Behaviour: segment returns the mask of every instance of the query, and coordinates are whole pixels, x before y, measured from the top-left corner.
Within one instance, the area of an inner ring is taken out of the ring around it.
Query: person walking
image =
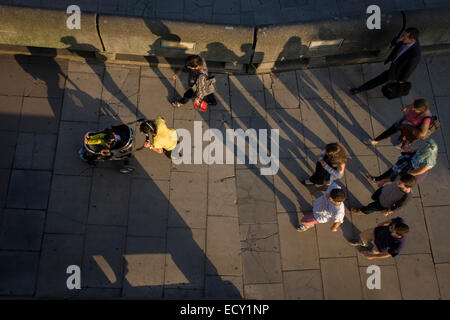
[[[194,104],[200,104],[201,100],[203,100],[212,106],[217,104],[214,94],[210,91],[213,91],[213,84],[209,82],[208,69],[205,60],[198,55],[191,55],[186,58],[185,63],[185,67],[174,74],[173,79],[177,79],[181,72],[188,72],[188,81],[189,89],[184,93],[183,97],[179,100],[172,102],[172,106],[176,107],[180,107],[194,97]]]
[[[411,197],[412,189],[416,184],[416,180],[414,176],[409,174],[404,174],[396,179],[395,181],[378,189],[371,197],[374,201],[361,208],[352,208],[351,213],[360,215],[369,214],[374,212],[381,211],[386,217],[406,204]]]
[[[416,68],[420,61],[421,57],[421,50],[419,40],[419,30],[415,28],[407,28],[398,38],[394,38],[391,43],[394,47],[387,59],[385,60],[384,64],[391,62],[390,68],[373,79],[365,83],[359,87],[350,89],[351,94],[355,94],[372,89],[391,80],[395,80],[399,83],[403,83],[407,81]]]
[[[330,230],[335,233],[343,222],[345,214],[345,210],[343,202],[346,198],[346,193],[336,183],[332,183],[328,188],[325,193],[314,201],[313,208],[313,212],[304,215],[298,228],[296,231],[303,232],[311,228],[316,224],[321,223],[325,223],[332,220],[334,222]]]
[[[367,139],[363,141],[366,145],[375,146],[381,141],[391,136],[399,131],[402,133],[399,138],[402,143],[402,148],[418,139],[423,139],[426,135],[430,126],[432,115],[429,109],[429,104],[427,100],[423,99],[415,99],[413,103],[402,108],[401,112],[405,114],[389,128],[374,139]],[[409,128],[410,137],[406,136],[404,128]]]

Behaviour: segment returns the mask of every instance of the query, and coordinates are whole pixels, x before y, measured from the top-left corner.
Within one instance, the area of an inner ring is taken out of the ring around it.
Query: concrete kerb
[[[97,33],[96,22],[96,15],[89,13],[83,13],[83,19],[81,19],[81,29],[70,29],[66,27],[68,15],[63,11],[9,6],[0,6],[0,27],[1,25],[0,40],[0,44],[31,47],[40,47],[58,49],[68,49],[93,52],[102,50],[102,46]]]
[[[338,65],[382,61],[389,48],[390,41],[402,28],[402,17],[400,11],[382,16],[382,30],[368,30],[366,26],[366,17],[346,18],[250,28],[246,27],[175,21],[138,17],[103,15],[83,13],[82,30],[64,28],[68,14],[64,11],[26,8],[22,7],[0,6],[0,36],[1,52],[14,52],[20,47],[41,47],[45,56],[45,48],[57,49],[64,58],[79,59],[83,52],[91,53],[93,58],[105,60],[109,63],[123,63],[163,67],[178,67],[183,65],[184,58],[190,54],[201,54],[207,61],[211,71],[240,74],[245,73],[253,74]],[[450,9],[405,11],[407,26],[417,26],[421,32],[421,39],[424,55],[445,54],[450,52],[450,37],[447,32],[450,27]],[[41,54],[36,50],[32,50],[33,54]]]

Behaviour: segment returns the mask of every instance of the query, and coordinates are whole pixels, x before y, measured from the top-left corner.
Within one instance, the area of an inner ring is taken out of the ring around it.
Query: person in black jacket
[[[385,216],[392,214],[394,210],[397,210],[407,202],[411,196],[412,187],[416,186],[416,181],[414,176],[409,174],[404,174],[393,182],[378,189],[372,196],[373,202],[359,209],[351,209],[351,212],[355,214],[369,214],[378,211],[382,211]]]
[[[398,83],[402,83],[406,82],[416,68],[420,61],[421,57],[421,50],[419,40],[419,31],[415,28],[407,28],[398,38],[394,38],[391,43],[394,47],[387,59],[385,60],[384,64],[391,62],[390,68],[371,80],[359,87],[350,89],[351,94],[355,94],[372,89],[389,81],[397,81]]]

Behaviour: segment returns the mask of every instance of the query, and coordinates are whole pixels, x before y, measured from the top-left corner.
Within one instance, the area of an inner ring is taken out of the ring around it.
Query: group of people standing
[[[359,208],[351,208],[350,213],[358,215],[364,215],[379,212],[385,216],[389,216],[406,204],[411,197],[413,187],[423,181],[427,176],[429,172],[436,164],[438,153],[438,147],[436,143],[430,136],[437,126],[433,126],[433,116],[430,111],[428,101],[424,99],[415,99],[412,103],[400,109],[402,116],[390,127],[375,138],[367,139],[363,141],[367,146],[374,147],[382,140],[395,134],[399,135],[397,147],[401,153],[396,162],[385,172],[379,176],[374,176],[367,172],[360,172],[367,180],[377,186],[377,190],[371,196],[372,202]],[[344,176],[347,161],[347,157],[344,149],[339,143],[331,143],[326,145],[324,149],[319,156],[314,173],[307,179],[301,180],[304,185],[313,185],[310,191],[312,196],[318,191],[326,192],[313,202],[313,212],[304,215],[297,230],[302,233],[320,223],[332,222],[331,231],[335,232],[344,221],[345,211],[343,201],[347,198],[347,194],[336,182]],[[397,38],[392,41],[393,49],[385,63],[391,62],[390,68],[380,75],[357,88],[350,89],[350,94],[357,94],[376,87],[388,81],[406,82],[420,61],[421,53],[418,39],[419,31],[415,28],[408,28]],[[361,232],[359,239],[350,241],[350,244],[361,248],[368,259],[395,257],[401,251],[405,244],[405,240],[410,228],[400,216],[385,221],[372,228]]]

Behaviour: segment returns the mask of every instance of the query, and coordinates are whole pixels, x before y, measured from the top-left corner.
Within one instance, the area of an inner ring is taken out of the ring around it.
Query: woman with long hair
[[[321,153],[319,159],[316,163],[316,166],[314,174],[306,180],[302,180],[303,185],[317,185],[322,187],[316,188],[310,191],[313,195],[317,190],[325,189],[335,181],[343,177],[346,166],[347,160],[347,156],[344,148],[340,144],[336,143],[331,143],[326,145],[325,149]]]

